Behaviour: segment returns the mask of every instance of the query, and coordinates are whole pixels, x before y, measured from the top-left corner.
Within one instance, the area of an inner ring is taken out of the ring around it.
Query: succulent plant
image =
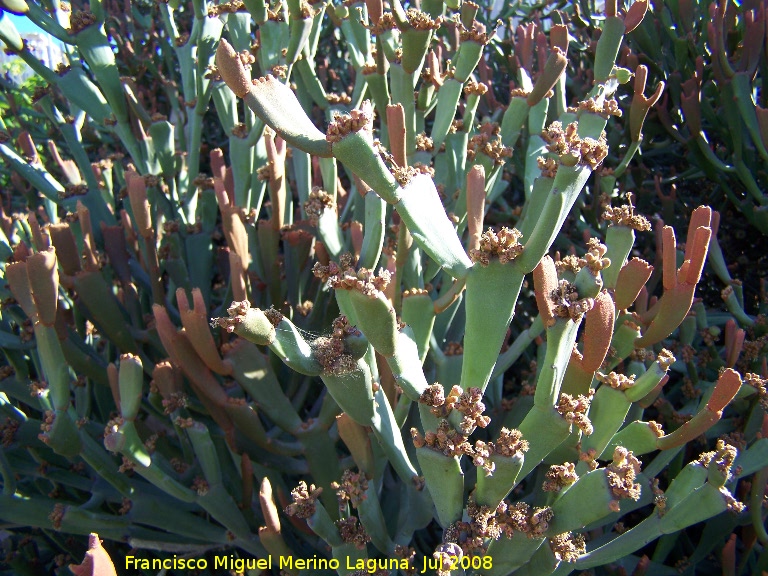
[[[9,198],[0,226],[1,345],[6,361],[0,382],[0,518],[20,533],[40,528],[41,561],[64,550],[75,557],[83,550],[60,536],[94,533],[129,546],[112,554],[116,565],[148,570],[179,558],[205,560],[196,568],[214,573],[236,561],[275,559],[269,568],[290,573],[568,574],[572,571],[617,565],[636,572],[663,567],[671,540],[683,530],[728,512],[724,525],[751,524],[763,545],[767,541],[761,512],[768,460],[763,325],[745,312],[737,294],[727,314],[709,311],[693,297],[707,261],[722,267],[717,240],[719,214],[706,205],[691,211],[684,247],[673,228],[657,220],[655,263],[646,262],[634,246],[652,225],[635,207],[632,194],[622,200],[619,180],[640,147],[644,120],[665,86],[646,97],[647,68],[632,71],[615,65],[626,35],[641,26],[648,2],[635,2],[624,12],[608,1],[601,27],[568,25],[584,22],[580,9],[546,11],[551,27],[521,6],[504,6],[499,18],[523,18],[516,28],[470,1],[135,3],[128,18],[109,2],[91,2],[90,11],[70,11],[64,4],[26,2],[26,16],[66,45],[70,65],[48,70],[25,45],[5,14],[0,14],[0,39],[44,78],[49,87],[36,91],[34,109],[7,95],[0,144],[9,185],[18,193]],[[723,560],[735,559],[735,543],[716,531],[701,554],[724,545]],[[109,559],[91,534],[87,561],[72,570],[89,573],[89,563]],[[608,145],[619,128],[610,128],[628,107],[627,142]],[[762,566],[758,549],[744,552],[742,568]],[[27,550],[18,544],[10,565],[25,566]],[[695,359],[692,344],[707,344],[707,359]],[[741,502],[749,476],[754,480],[748,508]],[[47,139],[48,153],[41,153],[34,140]],[[723,349],[713,342],[723,325]],[[346,67],[330,65],[341,53]]]

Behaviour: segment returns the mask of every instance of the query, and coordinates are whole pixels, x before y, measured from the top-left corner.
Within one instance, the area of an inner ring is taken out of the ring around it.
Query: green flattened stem
[[[734,510],[738,505],[728,491],[720,489],[708,482],[704,484],[707,474],[707,469],[697,463],[691,463],[682,470],[666,492],[666,512],[662,515],[655,511],[643,522],[606,544],[580,557],[573,566],[577,569],[586,569],[615,561],[636,551],[664,534],[672,534],[695,524],[709,519],[727,510]]]
[[[579,529],[603,518],[617,511],[619,498],[612,491],[605,468],[590,471],[583,475],[559,498],[551,505],[554,516],[549,525],[549,533],[554,535]]]
[[[618,225],[610,225],[607,230],[605,244],[608,248],[605,257],[610,259],[611,264],[608,268],[601,271],[605,289],[615,289],[620,272],[627,261],[627,258],[634,244],[635,238],[634,230],[630,227]]]
[[[398,336],[398,327],[395,311],[390,302],[380,290],[371,295],[366,295],[356,290],[349,290],[348,295],[348,300],[353,309],[357,328],[361,330],[376,351],[386,357],[392,357],[395,353]]]
[[[71,416],[76,413],[70,409],[70,411],[55,410],[53,423],[50,428],[43,436],[45,443],[58,454],[68,458],[73,458],[81,454],[82,443],[79,434],[79,428]]]
[[[505,456],[498,454],[493,454],[490,459],[495,468],[491,475],[484,474],[482,469],[478,469],[476,485],[474,497],[477,504],[495,509],[517,484],[517,480],[524,464],[525,457],[521,452],[512,456]]]
[[[202,469],[208,488],[206,492],[198,495],[197,502],[214,518],[221,523],[236,536],[246,540],[250,539],[250,530],[246,521],[236,503],[224,486],[220,464],[216,449],[206,426],[199,422],[195,422],[193,426],[185,429],[192,445],[195,455],[195,459]]]
[[[595,83],[598,84],[606,81],[609,77],[614,67],[625,31],[625,25],[621,18],[614,16],[610,16],[605,19],[602,29],[602,32],[597,45],[595,58],[594,73]]]
[[[0,39],[5,43],[7,47],[18,52],[22,51],[24,48],[24,41],[8,15],[1,11],[0,12]]]
[[[614,435],[600,456],[610,454],[618,446],[623,446],[638,456],[658,450],[658,440],[663,433],[658,425],[654,422],[633,421],[627,425]]]
[[[253,146],[248,137],[241,138],[232,133],[229,140],[229,150],[232,176],[234,185],[234,206],[247,208],[253,172]]]
[[[372,191],[365,194],[365,218],[363,242],[358,263],[358,267],[370,269],[374,269],[380,259],[384,238],[384,228],[386,212],[386,204],[384,200]]]
[[[67,364],[55,329],[41,324],[36,324],[34,328],[39,357],[48,387],[53,406],[58,411],[66,411],[70,403],[70,381],[69,368]]]
[[[431,133],[431,137],[433,141],[435,153],[437,153],[442,145],[453,121],[461,94],[463,85],[462,81],[455,78],[450,78],[444,81],[438,92],[435,118]],[[468,43],[462,43],[460,50]]]
[[[35,188],[41,192],[49,201],[54,202],[58,201],[59,195],[65,191],[63,186],[41,165],[31,165],[22,158],[12,149],[4,144],[0,143],[0,155],[9,165],[11,170],[15,171],[26,180]]]
[[[525,97],[513,97],[502,119],[501,132],[502,143],[506,146],[512,148],[514,147],[522,131],[523,126],[528,118],[529,106]]]
[[[375,72],[363,74],[368,87],[368,91],[373,99],[376,110],[380,118],[386,118],[386,108],[389,104],[390,97],[389,92],[388,79],[386,75]]]
[[[374,546],[384,553],[391,553],[394,549],[394,544],[388,534],[386,522],[384,514],[382,510],[375,484],[370,482],[362,500],[357,507],[359,519],[369,535]]]
[[[74,285],[79,297],[77,303],[87,310],[89,319],[123,352],[139,353],[138,346],[129,330],[119,302],[112,292],[100,271],[84,271],[77,274],[74,279]]]
[[[304,85],[306,91],[318,107],[324,110],[328,109],[329,104],[326,98],[326,93],[314,70],[306,58],[301,58],[294,65],[299,74],[300,78]]]
[[[414,334],[410,326],[406,327],[398,332],[396,350],[394,355],[386,358],[389,366],[397,383],[402,389],[404,394],[412,401],[417,401],[428,385],[422,367],[422,363]]]
[[[518,478],[522,480],[553,450],[559,446],[571,433],[571,425],[553,408],[541,408],[534,405],[523,420],[518,428],[529,444],[529,448],[526,453],[523,467]]]
[[[371,132],[367,130],[360,130],[346,135],[339,141],[333,143],[333,155],[369,186],[383,199],[388,203],[395,204],[400,198],[400,187],[392,174],[387,168],[373,147],[373,138]]]
[[[298,56],[305,46],[311,32],[314,20],[312,14],[305,18],[301,18],[301,10],[299,0],[290,0],[288,3],[290,17],[289,24],[289,28],[290,32],[288,45],[286,51],[285,60],[287,64],[294,64]]]
[[[363,358],[359,358],[353,369],[334,373],[327,370],[320,375],[330,394],[342,410],[346,413],[357,423],[364,426],[370,426],[374,418],[374,402],[372,376],[370,368]]]
[[[446,214],[433,181],[428,175],[421,174],[412,178],[402,190],[400,201],[396,204],[396,208],[417,245],[454,278],[460,279],[466,277],[473,265],[472,261],[468,258],[451,222]]]
[[[422,363],[425,361],[427,353],[429,349],[429,343],[435,319],[435,311],[434,303],[428,294],[413,293],[404,297],[402,301],[402,319],[413,331],[418,350],[419,357]]]
[[[544,542],[545,538],[529,538],[522,534],[517,534],[510,539],[503,536],[498,540],[492,541],[489,546],[486,556],[492,558],[492,568],[489,570],[483,570],[482,573],[486,576],[507,576],[531,560],[532,557]]]
[[[579,165],[571,167],[560,165],[552,184],[552,189],[546,200],[532,232],[525,245],[525,250],[516,262],[524,273],[529,273],[536,267],[541,259],[549,250],[577,198],[587,181],[592,171],[589,167]]]
[[[244,0],[244,5],[257,24],[263,24],[268,19],[268,8],[266,0]]]
[[[562,319],[558,318],[553,326],[547,328],[547,342],[544,363],[538,377],[534,398],[535,405],[545,409],[556,405],[560,394],[560,390],[565,373],[575,342],[579,326],[582,321],[575,322],[569,319]]]
[[[93,73],[105,95],[111,109],[120,124],[128,121],[128,113],[126,101],[115,59],[114,53],[101,26],[91,25],[86,28],[75,36],[75,41],[79,51]]]
[[[236,95],[244,100],[250,109],[264,122],[279,134],[288,144],[311,154],[325,157],[330,156],[330,146],[325,137],[314,125],[306,114],[293,91],[274,77],[270,75],[251,81],[236,52],[226,40],[221,40],[216,53],[216,64],[224,80]]]
[[[287,318],[283,318],[276,327],[275,338],[269,345],[270,349],[288,366],[299,373],[316,377],[322,371],[322,367],[314,355],[311,347],[301,334],[296,326]]]
[[[664,450],[676,447],[692,440],[702,434],[719,421],[725,408],[736,395],[742,383],[739,373],[729,368],[723,372],[715,385],[711,396],[704,407],[690,420],[686,422],[673,432],[660,438],[658,442],[658,448]]]
[[[86,75],[81,67],[75,67],[62,76],[56,76],[55,82],[67,99],[68,100],[89,114],[98,123],[103,125],[104,121],[111,116],[111,109],[104,96],[99,89]]]
[[[137,432],[133,422],[123,422],[120,426],[116,426],[105,433],[104,444],[109,451],[120,453],[133,463],[136,471],[153,484],[171,496],[182,501],[191,503],[195,501],[195,494],[191,491],[166,474],[159,465],[152,460]]]
[[[629,318],[625,316],[618,318],[617,323],[618,327],[614,332],[611,342],[611,347],[614,351],[612,356],[607,357],[608,363],[606,370],[612,370],[635,350],[635,341],[640,335],[640,330],[636,325],[625,323]]]
[[[227,354],[226,359],[232,367],[232,375],[235,379],[257,403],[260,409],[266,413],[272,421],[286,431],[295,431],[300,427],[302,422],[280,385],[265,356],[250,343],[241,340],[233,344]]]
[[[459,44],[458,50],[452,62],[455,67],[454,74],[454,78],[458,79],[462,84],[467,81],[482,57],[482,52],[484,47],[481,43],[471,40],[467,40]]]
[[[396,421],[390,405],[382,389],[380,388],[374,393],[375,401],[374,405],[375,411],[375,416],[371,426],[382,450],[398,475],[408,486],[418,485],[418,474],[408,456],[399,427]]]
[[[512,263],[501,263],[498,259],[492,258],[487,266],[475,265],[467,279],[465,300],[466,322],[464,345],[464,361],[462,366],[461,381],[461,388],[478,387],[485,391],[497,360],[507,330],[514,314],[515,307],[525,275]]]
[[[278,357],[291,368],[305,375],[318,376],[322,370],[320,363],[314,358],[311,347],[304,339],[294,324],[289,320],[283,317],[275,327],[260,308],[251,308],[247,302],[234,302],[228,310],[229,318],[217,318],[212,320],[213,324],[235,333],[256,345],[268,345]]]
[[[163,176],[170,178],[175,175],[175,161],[176,163],[175,153],[174,126],[168,121],[158,121],[151,124],[149,128],[149,133],[152,139],[158,161],[162,170]]]
[[[424,59],[427,53],[433,34],[433,30],[419,30],[412,28],[401,33],[402,47],[402,57],[401,62],[403,70],[409,74],[413,74],[422,67]]]
[[[439,522],[445,528],[454,522],[461,519],[464,502],[464,475],[462,471],[459,458],[447,456],[428,447],[424,446],[416,449],[416,453],[425,481],[426,486],[429,491],[436,508]]]
[[[131,421],[135,419],[137,415],[141,405],[143,382],[143,369],[141,361],[138,357],[132,354],[125,354],[120,357],[119,371],[118,376],[121,414],[123,419]]]
[[[251,110],[282,137],[287,143],[308,153],[327,158],[331,153],[330,144],[326,141],[325,137],[314,125],[304,111],[292,90],[272,76],[267,76],[255,80],[252,89],[244,96],[244,100]]]
[[[405,138],[406,142],[405,149],[406,154],[409,158],[415,151],[416,119],[416,113],[414,96],[415,82],[415,74],[407,72],[402,64],[392,63],[389,69],[391,99],[393,104],[400,104],[403,108],[406,133]]]

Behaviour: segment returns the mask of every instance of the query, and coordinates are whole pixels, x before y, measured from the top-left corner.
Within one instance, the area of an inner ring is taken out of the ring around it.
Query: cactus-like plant
[[[726,348],[708,345],[708,363],[695,364],[691,345],[700,332],[712,333],[707,310],[693,299],[707,259],[717,258],[718,213],[703,205],[690,214],[684,250],[671,226],[658,226],[657,261],[652,265],[633,252],[636,232],[648,233],[651,223],[620,197],[617,181],[639,149],[643,122],[665,86],[645,96],[646,69],[638,66],[627,123],[628,146],[608,146],[631,72],[615,65],[625,37],[642,22],[648,2],[638,0],[623,13],[609,0],[600,28],[568,26],[583,16],[548,9],[551,28],[508,5],[500,16],[525,18],[514,30],[471,1],[423,0],[418,7],[372,0],[331,3],[245,1],[133,4],[130,14],[104,0],[72,13],[64,3],[3,1],[65,44],[70,64],[51,71],[25,45],[7,17],[0,13],[0,39],[49,83],[35,94],[35,109],[3,96],[19,113],[0,117],[0,150],[14,194],[0,224],[1,347],[6,360],[1,379],[0,519],[11,525],[44,529],[44,552],[66,550],[57,534],[100,534],[135,550],[115,564],[151,571],[154,560],[194,558],[200,570],[236,569],[236,561],[271,559],[289,574],[360,573],[557,574],[618,563],[625,569],[661,568],[671,535],[728,511],[728,523],[750,522],[765,537],[761,508],[766,472],[764,353],[757,336],[747,359],[741,313],[725,320]],[[754,475],[748,511],[741,502],[743,479]],[[661,537],[653,562],[637,554]],[[91,535],[90,562],[106,560]],[[746,424],[722,417],[735,403]],[[27,552],[20,544],[10,562],[22,566]],[[44,118],[54,130],[43,133],[33,118]],[[584,188],[594,175],[601,198]],[[348,67],[329,65],[341,53]],[[35,142],[48,138],[47,155]]]

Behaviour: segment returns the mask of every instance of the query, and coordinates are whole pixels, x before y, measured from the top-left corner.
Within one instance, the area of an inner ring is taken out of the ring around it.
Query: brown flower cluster
[[[622,499],[631,499],[637,501],[641,494],[641,488],[640,484],[635,482],[636,475],[640,473],[641,465],[639,460],[634,456],[632,452],[621,446],[617,446],[614,451],[612,463],[605,468],[606,477],[612,494],[615,498],[611,503],[612,510],[619,511],[619,501]]]
[[[747,372],[744,377],[744,381],[751,386],[757,391],[760,405],[766,410],[768,410],[768,390],[766,387],[766,379],[761,378],[758,374]]]
[[[77,10],[71,14],[70,21],[70,27],[68,31],[71,35],[77,34],[86,28],[96,23],[96,18],[94,13]]]
[[[582,269],[582,261],[577,255],[570,254],[560,258],[558,253],[555,260],[555,267],[558,275],[562,275],[565,272],[569,272],[575,275]]]
[[[518,241],[522,238],[522,234],[517,229],[513,228],[502,227],[497,233],[492,229],[488,229],[481,235],[479,248],[470,251],[470,258],[484,266],[488,265],[492,256],[496,256],[499,262],[503,264],[513,260],[522,253],[524,246]]]
[[[349,543],[354,545],[357,550],[364,550],[367,544],[371,539],[363,526],[355,516],[338,520],[335,523],[339,531],[340,536],[345,543]]]
[[[605,258],[605,254],[607,253],[607,247],[596,238],[590,238],[587,242],[587,251],[584,256],[584,257],[579,260],[580,267],[587,267],[595,276],[601,271],[610,266],[611,262],[609,258]]]
[[[208,17],[217,17],[224,14],[233,14],[237,12],[246,10],[243,0],[230,0],[229,2],[225,2],[217,5],[213,5],[208,8]]]
[[[324,282],[328,281],[333,289],[356,290],[372,298],[376,297],[377,293],[385,290],[391,279],[391,273],[381,268],[378,274],[364,267],[357,271],[342,260],[339,265],[333,262],[326,266],[316,263],[313,269],[313,273]]]
[[[481,96],[487,93],[488,89],[487,85],[481,82],[477,82],[470,77],[465,84],[463,89],[465,96],[474,95]]]
[[[505,159],[511,157],[513,152],[511,148],[504,146],[498,132],[498,128],[492,125],[490,129],[483,126],[480,133],[472,137],[468,143],[467,156],[468,161],[474,160],[478,153],[482,153],[489,157],[494,163],[494,165],[499,166],[505,164]]]
[[[588,137],[582,138],[578,136],[578,122],[570,123],[564,130],[561,122],[555,121],[541,133],[549,151],[558,155],[562,164],[570,166],[580,165],[589,167],[594,170],[599,166],[607,155],[608,149],[604,131],[598,140]]]
[[[550,297],[554,305],[552,309],[554,315],[563,318],[569,318],[575,322],[579,320],[581,316],[590,310],[594,304],[594,300],[591,298],[579,299],[575,286],[566,280],[560,280],[557,288],[552,291]]]
[[[565,487],[574,483],[578,478],[574,463],[567,462],[561,465],[551,465],[545,476],[545,480],[542,486],[543,491],[548,492],[558,492]]]
[[[495,34],[496,30],[495,29],[488,33],[484,24],[474,21],[471,28],[467,28],[457,21],[459,28],[460,39],[462,42],[471,41],[484,46],[488,44]]]
[[[326,98],[327,102],[332,105],[349,105],[352,101],[351,97],[345,93],[341,94],[335,93],[327,93]]]
[[[358,336],[362,334],[353,326],[349,325],[346,316],[341,315],[333,322],[333,332],[331,337],[320,337],[314,340],[311,345],[315,356],[323,368],[324,372],[337,375],[345,374],[354,371],[357,367],[355,360],[348,352],[345,342],[346,336]]]
[[[332,481],[331,486],[336,492],[340,508],[343,508],[345,503],[349,502],[353,508],[357,508],[363,500],[367,498],[366,492],[368,488],[368,480],[362,472],[355,473],[348,469],[343,473],[340,483]]]
[[[234,300],[228,309],[227,308],[228,317],[222,317],[211,319],[211,328],[220,327],[230,333],[234,332],[236,326],[243,322],[245,316],[250,308],[250,302],[247,300],[238,302]]]
[[[483,394],[481,388],[473,387],[463,392],[459,385],[453,386],[446,400],[445,404],[449,411],[455,409],[464,415],[460,425],[461,431],[468,436],[478,427],[483,428],[487,427],[490,422],[490,417],[481,415],[485,410],[485,406],[482,400]]]
[[[432,152],[434,148],[433,140],[424,133],[423,132],[416,135],[415,142],[417,151],[423,151]]]
[[[629,227],[637,231],[649,231],[651,228],[651,224],[644,216],[635,213],[633,202],[633,196],[630,192],[628,195],[628,204],[614,208],[610,206],[605,207],[604,211],[601,218],[613,225]]]
[[[579,102],[577,106],[568,108],[568,112],[575,113],[584,111],[599,115],[606,119],[607,119],[611,116],[622,117],[622,112],[618,105],[618,102],[613,98],[607,100],[603,99],[600,105],[595,98],[590,98],[586,100]]]
[[[410,26],[417,30],[421,31],[438,30],[442,24],[442,17],[440,17],[433,19],[426,13],[415,8],[410,8],[405,12]]]
[[[335,207],[333,196],[318,187],[314,187],[308,197],[303,206],[309,220],[312,225],[318,227],[319,219],[326,210],[334,209]]]
[[[585,435],[590,435],[593,431],[593,427],[590,420],[587,415],[592,396],[595,391],[591,391],[590,396],[579,395],[575,398],[569,394],[562,392],[556,408],[562,417],[571,425],[575,424]]]
[[[322,488],[318,488],[313,484],[307,486],[306,482],[302,480],[297,487],[291,491],[291,495],[293,502],[285,508],[284,512],[289,515],[304,519],[311,517],[315,513],[316,501],[322,492]]]
[[[574,562],[582,555],[586,553],[586,542],[583,534],[575,534],[567,532],[549,539],[549,545],[556,559],[561,561],[570,562]]]
[[[541,176],[545,178],[555,178],[559,164],[554,158],[548,157],[538,157],[537,160],[538,167],[541,172]]]
[[[372,131],[373,115],[373,110],[370,102],[364,102],[361,108],[353,110],[348,114],[339,114],[334,117],[328,127],[326,135],[326,140],[331,143],[335,143],[339,142],[347,135],[363,130]]]
[[[617,390],[625,391],[635,385],[635,376],[633,375],[628,376],[623,374],[619,374],[615,372],[612,372],[605,374],[596,371],[595,376],[597,380]]]

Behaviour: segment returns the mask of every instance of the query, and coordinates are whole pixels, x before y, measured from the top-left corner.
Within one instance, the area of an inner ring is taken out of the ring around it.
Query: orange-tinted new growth
[[[633,31],[642,21],[648,9],[648,0],[636,0],[631,6],[624,17],[625,33],[627,34]]]
[[[252,83],[239,56],[232,46],[223,38],[219,44],[216,54],[216,65],[221,76],[224,81],[233,92],[240,98],[244,97],[250,90]]]
[[[664,290],[673,290],[677,285],[677,271],[676,248],[676,243],[675,232],[673,228],[669,226],[664,226],[663,231],[663,250],[662,254],[663,270],[663,284]]]
[[[401,104],[387,105],[387,116],[388,130],[390,142],[390,148],[395,161],[399,167],[404,168],[407,166],[406,151],[406,135],[404,109]]]
[[[653,267],[643,260],[638,258],[634,258],[622,267],[618,277],[614,294],[617,309],[622,310],[628,309],[637,299],[653,271]]]
[[[615,306],[613,300],[607,291],[602,291],[594,298],[594,305],[585,315],[584,349],[581,363],[584,370],[591,372],[598,370],[605,359],[611,342],[615,317]]]
[[[47,326],[54,326],[58,300],[59,279],[55,249],[51,247],[46,250],[39,252],[28,257],[26,263],[27,273],[29,280],[29,285],[37,311],[40,323]]]
[[[466,191],[469,238],[468,245],[468,251],[476,250],[479,248],[483,225],[485,202],[486,197],[485,192],[485,170],[482,165],[477,164],[467,173],[467,186]]]
[[[706,410],[720,414],[724,409],[732,400],[740,389],[742,382],[739,373],[732,369],[728,368],[720,375],[710,398],[706,406]]]
[[[116,570],[106,550],[102,547],[101,542],[97,534],[91,533],[89,537],[89,548],[82,563],[78,565],[70,564],[69,569],[76,576],[117,576]]]
[[[195,350],[210,369],[220,374],[231,374],[232,366],[221,359],[218,349],[209,328],[207,309],[201,290],[195,287],[192,291],[194,309],[190,307],[185,289],[180,287],[175,293],[183,327],[190,342]]]
[[[229,252],[230,274],[230,279],[233,299],[237,301],[242,301],[247,300],[246,284],[245,279],[245,274],[241,257],[235,252],[231,250]]]
[[[141,236],[146,238],[152,236],[152,230],[150,208],[147,195],[146,185],[143,177],[134,171],[125,171],[125,179],[134,221]]]
[[[262,481],[259,492],[259,500],[262,513],[265,519],[265,523],[267,527],[277,534],[281,533],[281,527],[278,510],[274,500],[272,486],[267,476]]]
[[[550,256],[546,255],[533,272],[535,291],[535,295],[539,311],[545,326],[552,326],[555,322],[555,317],[552,300],[550,296],[558,287],[558,282],[557,273],[554,261]]]
[[[107,366],[107,376],[110,389],[116,406],[119,412],[121,410],[121,406],[119,390],[119,385],[118,370],[114,363],[109,363]]]

